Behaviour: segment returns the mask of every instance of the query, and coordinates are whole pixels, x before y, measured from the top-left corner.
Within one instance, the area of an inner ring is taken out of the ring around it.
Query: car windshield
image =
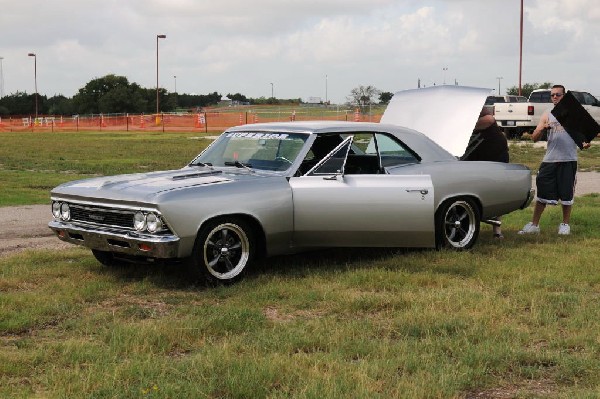
[[[249,132],[227,132],[220,136],[216,142],[190,164],[195,165],[228,166],[274,171],[286,171],[294,161],[303,147],[309,135],[294,133],[258,132],[247,131]]]

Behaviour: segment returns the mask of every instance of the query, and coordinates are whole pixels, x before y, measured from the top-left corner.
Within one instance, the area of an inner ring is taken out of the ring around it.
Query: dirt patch
[[[60,241],[47,226],[52,217],[49,204],[47,205],[34,205],[10,207],[0,207],[0,242],[0,257],[27,249],[60,249],[70,248],[74,246]],[[600,172],[578,172],[577,177],[576,195],[579,196],[592,193],[600,193]],[[535,188],[535,177],[532,184]]]
[[[541,380],[537,381],[525,381],[517,385],[488,389],[476,392],[470,392],[464,397],[467,399],[511,399],[521,397],[551,397],[556,394],[558,387],[553,381],[547,380]]]
[[[60,241],[48,227],[47,224],[52,218],[50,210],[50,205],[30,205],[32,206],[0,207],[0,237],[0,257],[27,249],[47,249],[51,248],[58,249],[73,247],[72,245]]]

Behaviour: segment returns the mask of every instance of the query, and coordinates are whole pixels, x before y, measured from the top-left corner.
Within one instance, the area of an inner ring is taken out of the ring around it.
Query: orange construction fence
[[[327,110],[317,113],[300,109],[282,111],[275,109],[271,110],[254,110],[231,112],[217,112],[184,113],[144,114],[95,115],[87,116],[65,116],[57,115],[33,117],[29,116],[17,117],[0,117],[0,131],[104,131],[192,131],[196,130],[207,131],[222,131],[233,126],[256,123],[310,120],[331,120],[365,122],[379,122],[382,113],[363,114],[356,110]]]

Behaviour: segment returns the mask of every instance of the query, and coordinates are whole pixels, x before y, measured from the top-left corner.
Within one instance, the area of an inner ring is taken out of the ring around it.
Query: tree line
[[[43,115],[112,114],[116,113],[149,114],[156,112],[157,93],[155,88],[144,88],[136,83],[130,83],[126,77],[111,74],[91,80],[71,98],[61,95],[49,97],[37,94],[37,102],[38,114]],[[197,111],[203,108],[216,105],[222,100],[222,95],[217,92],[202,95],[173,93],[159,87],[158,94],[161,112],[172,112],[180,110]],[[382,91],[370,85],[366,86],[360,85],[351,90],[350,94],[347,98],[347,105],[359,107],[364,113],[372,104],[387,104],[393,96],[392,92]],[[36,94],[18,92],[0,98],[0,117],[16,115],[31,115],[35,114]],[[240,93],[228,93],[227,97],[237,104],[259,105],[298,104],[302,103],[302,99],[249,98]],[[527,97],[535,89],[552,87],[550,82],[542,83],[525,83],[521,89],[521,94]],[[514,86],[507,89],[507,94],[518,95],[518,87]]]
[[[547,89],[551,88],[553,84],[550,82],[546,82],[542,83],[526,83],[521,86],[521,91],[520,95],[525,96],[523,97],[529,98],[531,92],[537,89]],[[507,89],[507,95],[519,95],[519,90],[518,86],[512,86]]]
[[[37,94],[37,111],[39,115],[75,115],[127,113],[138,114],[142,113],[149,114],[156,112],[157,88],[144,88],[137,84],[129,82],[126,77],[110,74],[103,77],[93,79],[83,87],[71,98],[61,95],[49,97]],[[222,100],[222,94],[215,92],[203,95],[173,93],[159,87],[158,96],[161,112],[172,112],[180,110],[187,110],[196,111],[206,107],[217,105]],[[19,115],[34,115],[36,105],[36,94],[18,92],[0,98],[0,117]],[[360,86],[352,90],[348,100],[350,104],[363,108],[370,104],[377,104],[377,95],[380,103],[387,103],[392,96],[391,92],[382,92],[371,86]],[[302,103],[301,99],[249,98],[240,93],[230,93],[226,96],[236,104],[250,104],[254,105],[267,104],[283,104]]]
[[[125,113],[152,113],[156,111],[156,102],[157,96],[156,89],[143,88],[136,83],[130,83],[126,77],[111,74],[90,81],[71,98],[61,95],[57,95],[50,97],[38,94],[37,99],[38,114],[53,115],[96,114]],[[205,95],[197,95],[170,93],[163,89],[159,89],[158,92],[161,112],[171,112],[181,108],[205,107],[217,103],[221,100],[221,95],[216,92]],[[0,116],[19,115],[31,115],[35,113],[36,94],[17,92],[0,99]]]

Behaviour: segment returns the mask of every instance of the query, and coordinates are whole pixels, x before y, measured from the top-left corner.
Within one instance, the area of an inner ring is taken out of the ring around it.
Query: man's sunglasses
[[[558,93],[551,93],[551,97],[562,97],[563,95],[564,94]]]

